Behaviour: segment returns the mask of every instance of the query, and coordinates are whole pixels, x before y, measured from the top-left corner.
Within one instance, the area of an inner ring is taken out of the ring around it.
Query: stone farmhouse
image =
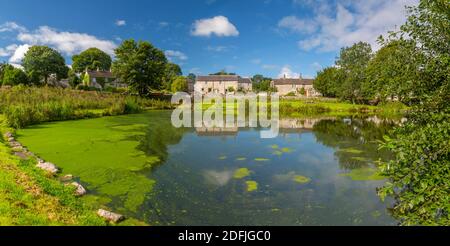
[[[119,83],[121,82],[109,71],[98,71],[100,70],[94,71],[86,70],[83,77],[83,85],[97,88],[99,89],[103,89],[107,87],[123,88],[127,87],[127,85],[123,83]]]
[[[298,78],[289,78],[283,77],[285,78],[274,79],[271,83],[271,87],[275,89],[279,94],[281,96],[285,96],[289,94],[302,95],[308,97],[316,97],[322,95],[314,89],[313,85],[314,79],[304,79],[300,77]]]
[[[194,86],[194,91],[202,94],[215,93],[224,95],[229,94],[233,94],[236,92],[247,92],[252,91],[252,83],[251,79],[247,78],[243,78],[237,75],[210,75],[208,76],[197,76]]]

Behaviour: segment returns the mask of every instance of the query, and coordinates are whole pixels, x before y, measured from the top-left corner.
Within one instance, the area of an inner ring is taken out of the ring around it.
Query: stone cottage
[[[239,91],[243,92],[247,92],[252,91],[252,83],[251,79],[247,78],[243,78],[237,75],[211,75],[207,76],[197,76],[194,86],[194,91],[203,94],[213,93],[224,94],[222,95],[233,93]]]
[[[98,71],[100,70],[94,71],[86,70],[84,74],[83,75],[83,85],[97,88],[99,89],[103,89],[107,87],[123,88],[128,86],[125,84],[120,82],[110,71]]]
[[[271,87],[275,89],[279,94],[281,96],[285,96],[288,94],[302,95],[308,97],[314,97],[322,95],[314,89],[313,84],[314,80],[312,79],[296,78],[289,78],[283,77],[285,78],[274,79],[271,83]]]

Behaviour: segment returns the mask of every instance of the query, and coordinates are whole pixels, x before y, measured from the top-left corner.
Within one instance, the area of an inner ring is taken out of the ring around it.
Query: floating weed
[[[350,148],[345,148],[339,149],[339,152],[343,152],[355,154],[359,154],[363,152],[364,151],[355,148],[349,147]]]
[[[251,181],[246,181],[247,189],[248,192],[256,191],[258,188],[258,183],[255,181],[249,180]]]
[[[236,170],[233,175],[233,178],[237,179],[241,179],[250,175],[250,170],[247,168],[240,168]]]
[[[297,183],[304,184],[310,182],[311,180],[310,178],[300,175],[294,175],[292,179],[293,181]]]
[[[379,171],[376,169],[368,167],[364,167],[366,168],[360,168],[351,170],[349,173],[343,173],[339,175],[341,176],[350,177],[352,180],[357,181],[366,181],[383,180],[386,178],[385,177],[381,175]]]
[[[248,159],[245,157],[239,157],[235,159],[237,160],[235,161],[244,161]]]
[[[274,212],[278,212],[281,210],[278,208],[272,208],[271,211]]]
[[[286,147],[285,147],[281,149],[281,152],[286,153],[290,153],[294,151],[290,148]]]
[[[227,159],[227,156],[223,155],[218,157],[219,160],[223,160]]]
[[[278,145],[274,144],[270,146],[272,149],[277,149],[280,147]]]
[[[281,151],[277,150],[272,153],[274,155],[280,156],[284,153]]]
[[[254,160],[258,162],[261,162],[270,161],[270,159],[266,158],[255,158]]]

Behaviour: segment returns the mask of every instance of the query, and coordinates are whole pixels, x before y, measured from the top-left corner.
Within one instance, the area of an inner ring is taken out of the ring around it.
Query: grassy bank
[[[107,225],[104,221],[95,214],[94,208],[88,207],[73,195],[74,188],[70,186],[65,186],[55,179],[48,177],[42,170],[36,169],[34,160],[23,160],[15,156],[9,146],[7,146],[2,134],[0,138],[0,225]],[[0,117],[0,132],[4,132],[12,130],[5,123],[4,118]]]
[[[111,93],[106,93],[46,87],[29,87],[17,86],[12,88],[0,88],[0,114],[4,114],[8,125],[15,128],[19,128],[43,122],[88,118],[116,115],[141,112],[146,109],[168,109],[172,107],[169,102]]]
[[[374,106],[361,104],[354,104],[340,101],[336,99],[322,98],[317,98],[287,99],[280,98],[279,105],[279,110],[280,116],[291,117],[319,116],[343,116],[359,114],[371,115],[375,114],[380,116],[391,117],[400,117],[409,109],[404,104],[397,102],[393,102],[381,105]],[[202,109],[205,110],[209,109],[214,104],[208,103],[210,104],[202,104]],[[234,107],[224,103],[223,105],[225,113],[227,107]],[[234,104],[235,108],[235,113],[237,113],[237,104]],[[249,107],[247,102],[246,110],[248,113]],[[268,110],[270,110],[270,106],[268,106]]]

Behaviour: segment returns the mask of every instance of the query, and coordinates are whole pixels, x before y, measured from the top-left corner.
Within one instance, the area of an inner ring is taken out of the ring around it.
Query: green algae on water
[[[249,192],[256,191],[258,188],[258,183],[256,181],[250,180],[251,181],[246,181],[247,191]]]
[[[366,167],[364,168],[359,168],[351,170],[349,173],[344,173],[340,174],[340,176],[349,177],[353,180],[356,181],[368,181],[383,180],[386,178],[375,168]]]
[[[244,161],[248,159],[245,157],[239,157],[235,159],[237,160],[235,161]]]
[[[254,160],[258,162],[261,162],[270,161],[270,159],[266,158],[255,158]]]
[[[270,146],[272,149],[277,149],[280,147],[276,144],[274,144]]]
[[[351,148],[342,148],[337,151],[342,152],[356,154],[360,154],[364,151],[355,148],[349,147]]]
[[[240,168],[236,170],[233,175],[233,178],[237,179],[241,179],[250,175],[250,170],[247,168]]]
[[[310,182],[311,180],[310,178],[300,175],[294,175],[292,179],[293,181],[297,183],[304,184]]]
[[[284,153],[281,151],[277,150],[272,153],[274,155],[280,156]]]
[[[227,156],[223,155],[218,157],[219,160],[223,160],[227,159]]]
[[[286,147],[285,147],[281,149],[281,152],[286,153],[290,153],[294,151],[290,148]]]

